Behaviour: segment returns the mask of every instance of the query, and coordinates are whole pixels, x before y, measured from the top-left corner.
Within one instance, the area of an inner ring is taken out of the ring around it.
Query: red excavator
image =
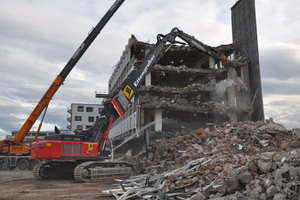
[[[37,159],[30,159],[31,148],[32,140],[29,145],[24,144],[23,141],[25,137],[34,124],[44,110],[44,113],[42,119],[37,131],[34,141],[36,141],[48,106],[52,98],[63,82],[76,64],[100,32],[106,24],[118,9],[125,0],[116,0],[96,26],[89,34],[73,55],[61,72],[56,78],[49,88],[38,103],[23,125],[16,135],[13,140],[3,140],[0,144],[0,169],[14,169],[17,165],[19,169],[33,168],[33,166],[41,162]],[[91,147],[89,145],[88,151]]]
[[[182,31],[177,28],[173,28],[170,33],[164,35],[160,33],[157,37],[157,43],[152,47],[148,53],[139,63],[115,91],[109,95],[110,97],[104,104],[104,108],[100,116],[91,129],[84,130],[77,134],[59,134],[47,137],[45,141],[38,141],[33,143],[32,148],[32,158],[37,159],[42,159],[45,161],[34,168],[34,176],[39,179],[45,179],[53,177],[60,177],[67,174],[74,177],[76,181],[85,181],[92,180],[106,176],[126,174],[131,173],[131,165],[125,162],[118,162],[104,161],[109,158],[110,151],[105,150],[106,144],[112,123],[118,118],[123,116],[131,104],[132,99],[142,83],[147,73],[152,70],[155,65],[169,48],[176,43],[187,44],[218,60],[220,59],[220,54],[215,48],[205,45],[198,40]],[[175,40],[178,36],[185,42],[179,42]]]

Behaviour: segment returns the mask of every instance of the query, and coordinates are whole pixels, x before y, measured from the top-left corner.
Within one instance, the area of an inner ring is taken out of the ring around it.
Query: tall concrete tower
[[[237,43],[237,55],[243,56],[248,58],[249,78],[250,92],[251,102],[253,106],[254,111],[251,117],[253,121],[264,120],[264,113],[262,93],[261,78],[260,72],[259,57],[258,49],[257,30],[256,23],[255,4],[255,0],[239,0],[232,6],[231,11],[232,25],[233,43]]]

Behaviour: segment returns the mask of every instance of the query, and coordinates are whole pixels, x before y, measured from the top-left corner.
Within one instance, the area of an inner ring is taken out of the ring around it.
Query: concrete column
[[[150,86],[151,84],[151,72],[150,72],[146,74],[145,79],[145,86]]]
[[[209,68],[211,69],[215,69],[215,59],[214,58],[209,56]]]
[[[209,68],[211,69],[215,69],[215,59],[214,58],[209,56]],[[210,78],[210,83],[211,85],[215,85],[216,84],[216,80],[214,76],[211,80]]]
[[[237,122],[237,115],[236,111],[237,107],[236,102],[236,90],[235,85],[237,80],[236,79],[236,73],[234,68],[230,67],[229,66],[228,71],[227,83],[228,85],[227,89],[228,105],[231,110],[230,114],[229,115],[230,122]]]
[[[155,117],[154,115],[155,119],[155,131],[160,132],[162,131],[162,110],[160,109],[155,109]]]
[[[228,101],[228,105],[231,109],[231,111],[229,115],[230,122],[237,122],[236,104],[236,94],[235,89],[234,87],[230,87],[228,88],[227,89]]]

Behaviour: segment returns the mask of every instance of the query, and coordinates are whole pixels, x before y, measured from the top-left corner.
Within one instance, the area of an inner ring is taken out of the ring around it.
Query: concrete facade
[[[248,62],[249,83],[250,87],[250,96],[254,111],[251,117],[252,121],[264,121],[264,113],[262,91],[261,80],[259,60],[258,43],[257,34],[256,17],[255,10],[255,0],[240,0],[235,3],[231,9],[232,25],[232,31],[233,43],[236,43],[237,48],[235,54],[236,57],[242,56],[247,58]]]

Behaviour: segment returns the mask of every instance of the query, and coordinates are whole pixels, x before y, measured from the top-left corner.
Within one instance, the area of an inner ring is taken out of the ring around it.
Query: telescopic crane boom
[[[126,0],[116,0],[114,3],[95,27],[91,31],[83,42],[75,52],[70,59],[66,65],[50,86],[37,104],[32,112],[16,135],[13,140],[3,140],[0,146],[0,154],[30,154],[30,146],[26,145],[22,142],[27,134],[30,130],[40,115],[48,106],[50,101],[64,81],[73,68],[85,52],[95,39],[106,24],[122,4]]]

